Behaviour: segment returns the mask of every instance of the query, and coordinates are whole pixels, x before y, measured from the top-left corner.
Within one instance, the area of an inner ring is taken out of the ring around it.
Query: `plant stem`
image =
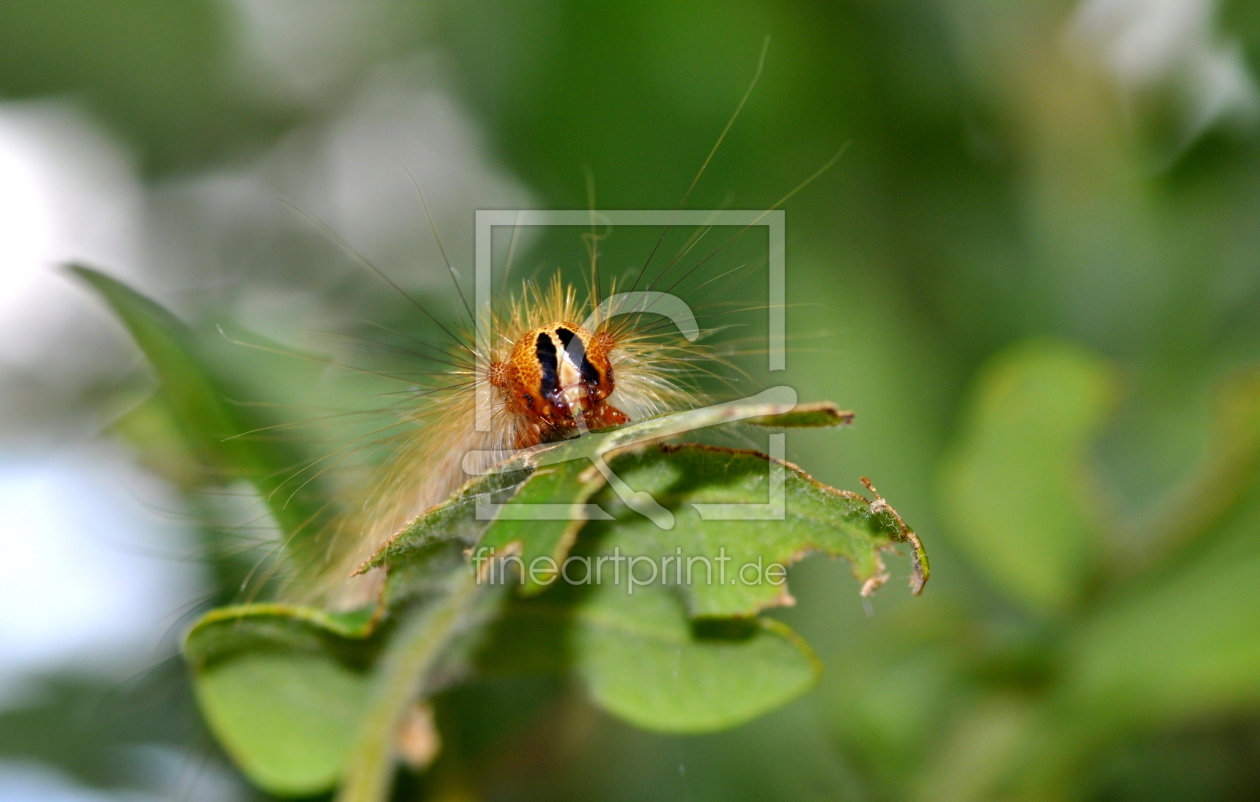
[[[385,802],[390,792],[393,778],[395,737],[405,711],[414,700],[428,673],[457,629],[460,620],[478,586],[474,575],[465,567],[461,567],[455,585],[445,597],[413,612],[403,623],[382,659],[373,690],[358,736],[350,752],[335,802]]]

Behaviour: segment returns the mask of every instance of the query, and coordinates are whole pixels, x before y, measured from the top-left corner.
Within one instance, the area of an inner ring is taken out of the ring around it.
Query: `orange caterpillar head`
[[[546,286],[529,283],[491,323],[497,335],[487,355],[488,381],[495,394],[503,446],[523,448],[563,439],[586,429],[592,430],[629,422],[693,404],[692,379],[703,370],[695,366],[699,348],[632,313],[606,318],[596,296],[580,300],[574,286],[564,284],[557,274]]]
[[[521,448],[561,438],[579,429],[579,417],[586,428],[595,429],[628,422],[630,417],[608,401],[615,388],[612,354],[615,336],[608,332],[592,333],[574,323],[560,322],[529,330],[516,340],[507,359],[490,365],[489,383],[500,392],[506,410],[519,421],[515,446]]]

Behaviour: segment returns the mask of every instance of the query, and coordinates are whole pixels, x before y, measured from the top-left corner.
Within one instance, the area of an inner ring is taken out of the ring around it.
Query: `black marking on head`
[[[580,369],[583,382],[589,385],[597,385],[601,378],[599,372],[584,353]]]
[[[558,375],[558,362],[555,344],[546,332],[537,334],[536,345],[536,356],[541,369],[541,383],[540,390],[545,398],[550,398],[559,392]]]
[[[580,348],[578,352],[581,356],[580,372],[583,382],[589,385],[597,385],[601,378],[599,372],[588,359],[584,348]],[[565,349],[571,357],[576,355],[569,346],[575,337],[575,333],[564,327],[556,328],[556,334],[560,339]],[[579,338],[579,346],[584,345]]]

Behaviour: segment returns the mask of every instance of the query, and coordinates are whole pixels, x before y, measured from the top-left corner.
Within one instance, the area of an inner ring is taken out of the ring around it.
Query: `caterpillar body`
[[[660,321],[659,315],[641,306],[625,314],[606,315],[595,274],[585,297],[555,274],[547,284],[528,283],[504,308],[489,314],[490,347],[479,349],[470,330],[447,330],[450,342],[430,360],[440,368],[410,394],[411,405],[402,414],[402,431],[389,435],[391,453],[366,486],[355,493],[361,499],[335,521],[327,566],[315,592],[340,606],[365,603],[378,588],[381,576],[350,578],[357,568],[411,520],[442,501],[467,480],[465,457],[476,453],[486,468],[517,450],[576,436],[584,431],[619,425],[694,405],[701,396],[698,382],[724,361]],[[475,425],[477,397],[488,399],[489,430],[480,432]]]

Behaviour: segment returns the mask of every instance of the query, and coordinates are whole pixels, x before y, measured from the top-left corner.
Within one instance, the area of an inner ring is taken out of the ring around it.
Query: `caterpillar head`
[[[592,333],[572,323],[561,322],[529,330],[516,341],[507,359],[492,364],[489,377],[491,385],[497,389],[507,409],[520,423],[516,446],[520,448],[559,439],[577,430],[579,415],[587,428],[594,429],[629,422],[629,417],[607,401],[615,387],[612,362],[613,336],[607,333]]]

